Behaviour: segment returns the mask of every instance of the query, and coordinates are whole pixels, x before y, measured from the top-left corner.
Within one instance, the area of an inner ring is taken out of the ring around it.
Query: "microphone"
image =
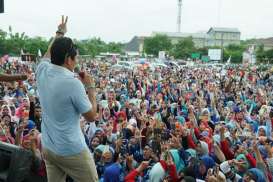
[[[74,70],[75,73],[78,74],[81,79],[84,79],[85,75],[85,73],[79,70],[81,69],[77,66],[76,66]]]

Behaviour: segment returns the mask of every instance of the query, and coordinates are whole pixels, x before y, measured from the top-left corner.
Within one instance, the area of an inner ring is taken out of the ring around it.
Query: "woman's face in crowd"
[[[179,136],[183,134],[185,132],[183,130],[185,129],[175,128],[174,132],[175,134],[175,136]]]
[[[146,109],[146,105],[145,102],[141,102],[141,106],[140,104],[141,109]]]
[[[261,136],[266,136],[266,131],[262,128],[260,128],[258,132],[258,135]]]
[[[30,104],[28,100],[29,99],[25,99],[23,100],[25,107],[29,108]]]
[[[232,120],[234,118],[234,114],[233,113],[229,113],[227,116],[228,121],[229,120]]]
[[[166,109],[166,104],[163,102],[161,106],[162,106],[162,109]]]
[[[95,162],[99,162],[101,159],[102,153],[98,151],[95,150],[94,153],[94,160]]]
[[[25,140],[24,139],[22,145],[24,149],[31,149],[31,141],[28,139]]]
[[[249,176],[244,176],[243,181],[244,182],[256,182],[249,177]]]
[[[3,117],[5,118],[1,118],[3,119],[1,120],[7,124],[9,124],[11,122],[11,118],[8,116]]]
[[[2,115],[8,115],[9,113],[9,109],[6,107],[5,106],[2,110]]]
[[[205,165],[201,163],[201,165],[199,167],[199,172],[202,174],[200,175],[204,175],[205,174],[207,170]]]
[[[101,131],[97,131],[95,135],[96,137],[101,138],[103,136],[103,132]]]
[[[236,114],[237,121],[238,119],[239,121],[243,120],[244,116],[242,112],[240,112]]]
[[[104,162],[108,163],[112,161],[112,154],[109,150],[108,152],[106,152],[102,154],[102,158],[103,162]]]
[[[35,117],[41,117],[41,112],[42,112],[41,108],[35,108]]]
[[[29,116],[29,109],[28,111],[25,107],[23,110],[23,116],[26,120]]]
[[[100,141],[98,137],[94,137],[92,141],[91,140],[91,145],[92,149],[94,149],[98,146],[100,145]]]
[[[108,101],[113,101],[114,99],[114,93],[110,91],[107,96]]]
[[[103,111],[104,120],[105,119],[109,119],[110,115],[110,111],[109,108],[105,108]]]
[[[241,146],[238,146],[238,148],[236,152],[236,155],[243,154],[245,150],[245,147]]]
[[[202,119],[201,123],[200,124],[200,130],[203,131],[207,129],[207,128],[205,124],[205,123],[207,120]]]
[[[143,151],[143,156],[144,160],[148,160],[151,156],[152,154],[152,150],[148,147],[146,146]]]

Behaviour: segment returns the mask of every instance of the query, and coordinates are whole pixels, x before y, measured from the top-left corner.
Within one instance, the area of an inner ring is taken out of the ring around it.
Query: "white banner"
[[[221,59],[222,53],[221,49],[209,49],[208,51],[208,55],[210,58],[210,60],[216,61],[220,61]]]

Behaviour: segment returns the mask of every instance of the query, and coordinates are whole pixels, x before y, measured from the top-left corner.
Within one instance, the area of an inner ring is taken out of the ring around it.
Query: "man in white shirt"
[[[97,109],[95,84],[93,79],[90,75],[86,73],[80,78],[75,78],[74,69],[77,63],[77,50],[72,40],[63,36],[66,32],[66,22],[63,18],[58,30],[56,33],[56,38],[50,46],[46,55],[48,62],[45,58],[37,67],[36,74],[37,85],[42,111],[42,145],[47,172],[48,182],[64,182],[67,174],[76,181],[83,182],[98,181],[98,177],[94,161],[89,150],[80,126],[80,118],[81,114],[87,121],[94,121]]]

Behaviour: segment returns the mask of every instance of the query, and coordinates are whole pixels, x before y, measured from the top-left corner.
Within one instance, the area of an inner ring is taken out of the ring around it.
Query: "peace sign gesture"
[[[62,19],[61,24],[59,24],[58,28],[57,33],[63,34],[64,35],[67,31],[67,25],[68,17],[67,15],[65,19],[64,20],[64,15],[62,15]]]

